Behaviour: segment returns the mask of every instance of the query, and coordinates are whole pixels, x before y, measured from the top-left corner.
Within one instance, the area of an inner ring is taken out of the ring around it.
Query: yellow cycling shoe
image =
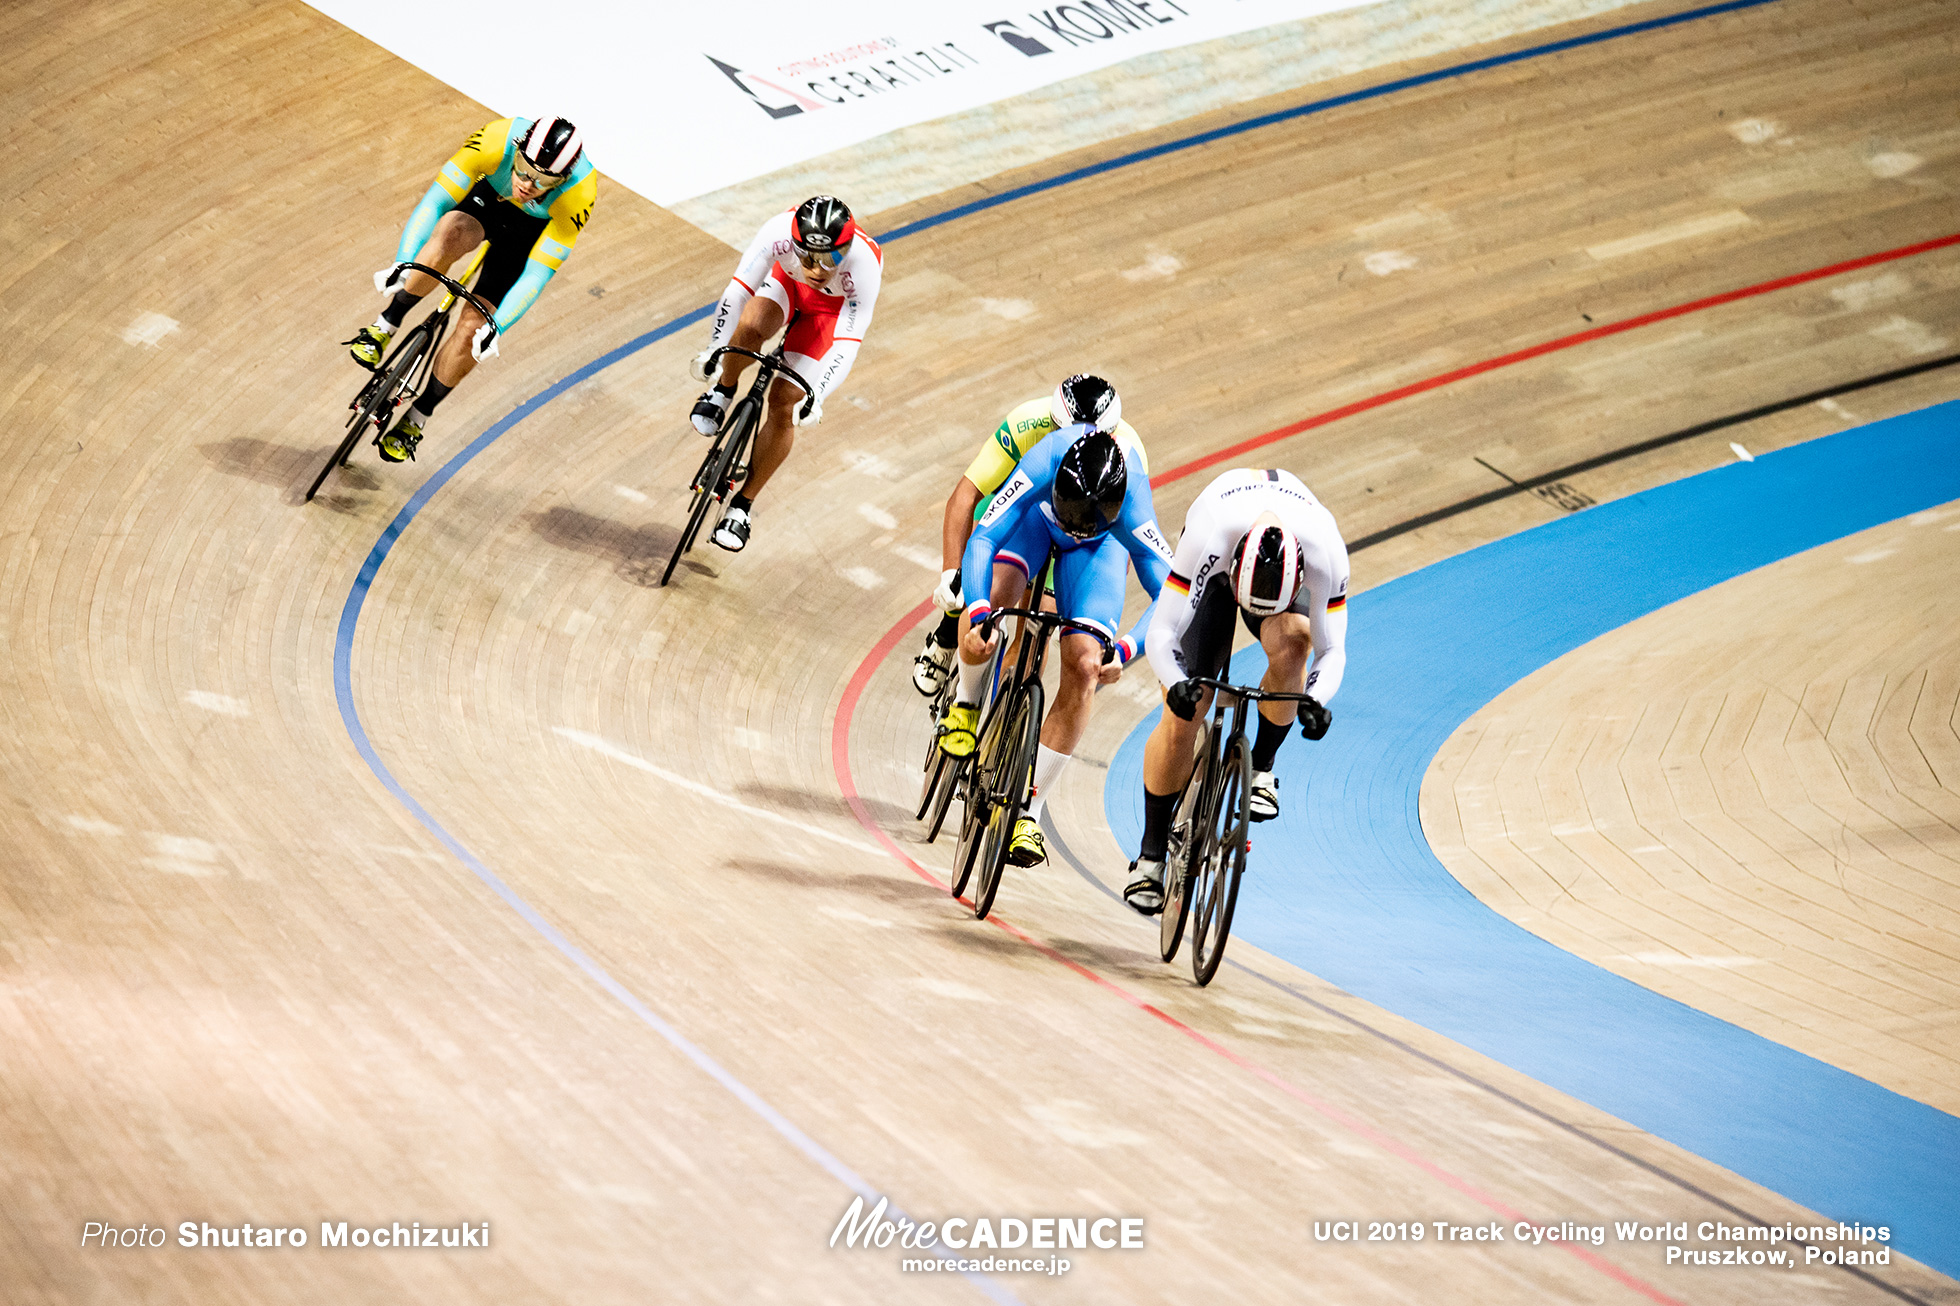
[[[381,331],[371,325],[361,329],[352,340],[345,342],[354,361],[371,371],[379,366],[384,352],[392,337],[392,333]]]
[[[377,440],[380,456],[385,461],[399,463],[413,459],[423,435],[423,425],[412,410],[398,425]]]
[[[1006,855],[1007,862],[1017,867],[1029,867],[1046,862],[1045,840],[1037,819],[1023,815],[1017,821]]]
[[[948,705],[940,719],[938,737],[940,749],[949,756],[963,758],[971,756],[977,747],[978,705],[955,702]]]

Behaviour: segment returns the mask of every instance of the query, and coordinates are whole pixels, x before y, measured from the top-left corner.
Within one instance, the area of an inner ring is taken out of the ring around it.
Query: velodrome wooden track
[[[0,704],[0,944],[0,1295],[10,1302],[827,1301],[970,1300],[982,1286],[824,1247],[850,1190],[620,999],[628,994],[846,1168],[918,1214],[1144,1215],[1150,1250],[1089,1254],[1068,1277],[998,1279],[1025,1301],[1892,1301],[1872,1278],[1669,1271],[1620,1249],[1345,1247],[1311,1241],[1313,1219],[1717,1218],[1722,1200],[1772,1220],[1802,1215],[1787,1201],[1246,948],[1235,955],[1400,1044],[1231,978],[1201,992],[1154,960],[1147,933],[1062,865],[1009,879],[998,910],[1022,935],[980,924],[886,853],[843,804],[833,762],[833,719],[856,667],[930,587],[941,502],[997,414],[1081,366],[1109,374],[1162,469],[1405,382],[1652,310],[1953,233],[1960,153],[1952,0],[1789,0],[1411,90],[1155,159],[972,215],[892,244],[876,328],[848,385],[762,502],[750,552],[705,557],[655,589],[699,446],[683,429],[691,328],[588,378],[492,443],[419,511],[372,580],[348,652],[350,706],[417,816],[362,758],[334,692],[335,643],[361,565],[418,483],[527,396],[714,296],[730,250],[614,186],[569,264],[505,348],[446,405],[417,466],[356,465],[309,507],[297,502],[357,379],[336,344],[375,311],[368,281],[441,158],[489,113],[296,3],[170,7],[134,2],[0,12],[13,183],[0,215],[9,357],[0,370]],[[1493,487],[1488,464],[1520,478],[1714,417],[1904,365],[1960,334],[1960,262],[1951,248],[1595,341],[1307,432],[1256,456],[1300,470],[1355,538]],[[1841,1000],[1802,974],[1697,971],[1689,1001],[1951,1110],[1952,1037],[1857,1039],[1859,955]],[[492,1223],[487,1253],[78,1251],[83,1222],[317,1225],[322,1219]],[[1772,447],[1960,395],[1950,369],[1669,447],[1577,480],[1600,500]],[[870,815],[904,844],[922,717],[906,678],[910,633],[861,696],[845,743]],[[1927,714],[1867,685],[1844,695],[1885,751],[1952,726],[1952,641],[1905,640],[1869,670],[1790,646],[1785,681],[1902,673]],[[1114,878],[1096,765],[1146,709],[1132,683],[1106,700],[1053,810],[1075,847]],[[1356,555],[1361,588],[1558,512],[1523,495]],[[1718,640],[1676,706],[1732,756],[1754,759],[1753,707],[1724,708]],[[1629,952],[1603,895],[1551,936],[1577,951]],[[1761,801],[1849,827],[1859,784],[1817,796],[1799,777]],[[455,854],[439,827],[619,987],[595,982]],[[1951,940],[1952,844],[1911,882]],[[1517,743],[1586,763],[1595,746],[1531,715]],[[1951,1280],[1899,1263],[1878,1277],[1922,1301],[1951,1296]],[[1763,639],[1810,617],[1769,591],[1750,600]],[[1951,766],[1911,781],[1952,832]],[[1096,159],[1289,103],[1286,97],[1097,152]],[[884,231],[973,197],[960,192],[873,220]],[[1638,903],[1707,926],[1725,902]],[[1569,679],[1527,690],[1558,713],[1588,689]],[[1200,475],[1159,493],[1161,519],[1178,523]],[[1952,574],[1952,547],[1920,544],[1911,566]],[[1509,911],[1539,887],[1472,883]],[[1887,599],[1890,621],[1926,597],[1908,585]],[[1673,11],[1633,8],[1575,32]],[[1353,78],[1350,90],[1445,61]],[[1504,874],[1484,830],[1468,846]]]

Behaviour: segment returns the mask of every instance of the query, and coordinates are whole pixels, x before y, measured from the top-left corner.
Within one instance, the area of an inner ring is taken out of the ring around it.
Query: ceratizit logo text
[[[1094,44],[1174,22],[1190,13],[1173,0],[1080,0],[1026,13],[1026,20],[1000,20],[982,24],[983,28],[1019,53],[1032,58],[1065,49]]]
[[[772,119],[783,119],[903,91],[980,65],[980,61],[951,39],[908,48],[896,38],[887,36],[792,60],[764,70],[747,70],[706,54],[708,61],[757,107]]]

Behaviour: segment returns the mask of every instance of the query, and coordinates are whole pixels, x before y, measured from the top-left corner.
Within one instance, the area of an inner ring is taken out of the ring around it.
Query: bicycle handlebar
[[[705,369],[711,371],[725,354],[735,354],[755,361],[771,368],[779,375],[789,380],[803,390],[806,396],[802,416],[807,417],[810,407],[815,401],[814,387],[783,361],[780,349],[766,355],[730,345],[717,348],[710,353]]]
[[[1235,686],[1224,681],[1208,677],[1188,677],[1195,683],[1250,701],[1288,701],[1303,702],[1313,698],[1309,693],[1271,691],[1256,687]]]
[[[459,282],[431,267],[411,262],[399,266],[430,276],[439,282],[455,295],[468,301],[476,308],[491,328],[493,338],[500,333],[495,324],[496,306],[481,298]]]
[[[1008,617],[1022,617],[1046,626],[1061,627],[1065,633],[1073,632],[1091,636],[1108,652],[1113,651],[1117,642],[1098,628],[1052,612],[1010,607],[992,611],[980,623],[986,635],[991,638],[999,621]]]

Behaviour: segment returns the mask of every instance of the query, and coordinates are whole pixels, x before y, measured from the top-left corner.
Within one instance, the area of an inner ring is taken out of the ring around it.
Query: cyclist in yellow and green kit
[[[590,216],[597,189],[597,174],[586,156],[578,128],[560,117],[534,119],[509,118],[493,121],[474,133],[445,165],[406,223],[393,264],[375,275],[376,289],[393,297],[376,321],[347,342],[354,361],[371,370],[379,366],[387,345],[411,308],[438,284],[428,275],[404,270],[412,261],[445,272],[488,239],[489,245],[474,292],[497,309],[489,323],[466,300],[460,308],[459,329],[445,338],[426,389],[399,422],[378,440],[381,457],[394,463],[411,459],[438,404],[482,358],[498,353],[497,339],[523,316],[567,257]]]
[[[1110,383],[1095,375],[1076,374],[1062,381],[1051,394],[1015,406],[987,440],[947,499],[942,526],[942,576],[932,598],[945,615],[928,637],[923,651],[914,659],[914,688],[929,698],[937,694],[951,675],[961,610],[960,570],[966,545],[977,520],[1029,450],[1060,427],[1085,423],[1114,436],[1139,471],[1148,476],[1147,458],[1135,430],[1121,418],[1121,398]]]

